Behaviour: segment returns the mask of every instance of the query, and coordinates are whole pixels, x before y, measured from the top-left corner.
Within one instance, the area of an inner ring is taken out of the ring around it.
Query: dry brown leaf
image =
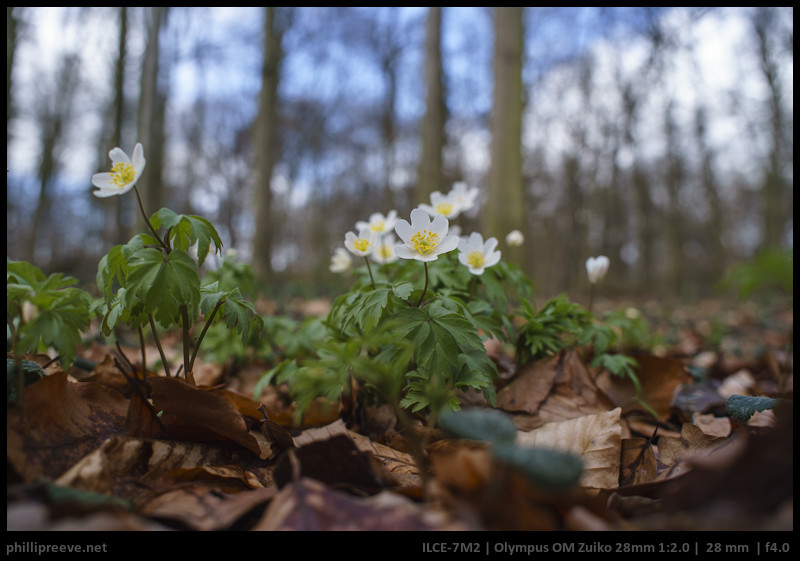
[[[670,475],[676,475],[676,468],[686,459],[709,453],[722,444],[727,443],[728,439],[706,435],[699,427],[690,423],[683,423],[680,438],[668,437],[663,436],[658,439],[657,446],[659,457],[659,462],[666,467]]]
[[[547,397],[551,391],[557,374],[561,356],[557,355],[527,364],[519,369],[513,379],[504,387],[497,392],[497,408],[512,412],[522,412],[534,415],[538,410],[540,405]]]
[[[300,480],[285,487],[271,500],[266,512],[252,530],[261,531],[292,530],[297,531],[404,531],[465,530],[464,526],[428,506],[420,507],[397,493],[384,491],[370,498],[359,498],[331,489],[313,479],[301,478]]]
[[[272,499],[277,492],[276,486],[235,493],[221,493],[215,488],[202,485],[177,488],[158,495],[141,507],[140,514],[157,519],[178,522],[189,529],[199,531],[216,531],[227,530],[252,509]]]
[[[242,415],[232,401],[196,387],[177,378],[158,378],[148,379],[152,399],[154,406],[177,419],[171,422],[166,422],[169,434],[185,438],[190,434],[202,441],[209,437],[220,437],[239,444],[252,452],[262,459],[268,459],[277,454],[272,448],[273,443],[259,430],[250,430]],[[199,433],[188,433],[184,430],[186,425],[212,433],[206,436]]]
[[[609,411],[616,406],[598,388],[585,364],[575,350],[565,350],[554,356],[536,362],[523,370],[522,375],[518,376],[498,392],[498,408],[513,412],[530,413],[530,418],[518,418],[518,424],[529,430],[547,423],[561,421]]]
[[[584,469],[580,484],[583,488],[597,490],[618,488],[619,483],[621,440],[620,407],[611,411],[548,424],[529,432],[518,431],[516,441],[519,446],[548,448],[572,454],[582,458]]]
[[[419,473],[412,455],[373,441],[369,438],[349,430],[340,418],[331,423],[323,426],[306,429],[294,438],[295,444],[299,447],[309,443],[328,439],[338,435],[346,435],[352,440],[359,451],[371,454],[383,467],[386,472],[391,475],[397,484],[404,487],[415,487],[421,484]]]
[[[639,438],[631,438],[622,440],[620,487],[644,483],[655,480],[658,475],[658,468],[656,459],[650,439],[638,437]]]
[[[263,487],[272,485],[271,477],[250,454],[204,444],[169,441],[149,440],[120,436],[114,436],[76,463],[56,480],[57,484],[127,499],[138,505],[150,499],[153,494],[160,494],[164,488],[175,485],[175,473],[196,468],[211,469],[215,466],[240,466],[251,472],[247,477],[249,482],[255,477]],[[240,483],[239,488],[246,487]]]
[[[324,440],[313,441],[293,449],[280,457],[276,463],[274,471],[275,480],[280,488],[301,476],[314,479],[329,485],[353,490],[360,493],[372,494],[387,486],[383,470],[370,454],[359,451],[348,435],[340,434]]]
[[[665,421],[671,414],[670,408],[673,398],[683,385],[691,383],[691,377],[683,363],[676,359],[658,357],[646,354],[638,354],[633,357],[640,363],[636,373],[642,388],[642,398],[658,415],[660,421]],[[634,411],[646,411],[645,407],[635,401],[636,389],[634,385],[629,379],[613,375],[606,371],[601,371],[596,378],[597,386],[618,406],[622,407],[624,414]]]
[[[25,420],[21,415],[20,407],[16,406],[7,410],[7,460],[22,479],[29,481],[40,476],[55,479],[74,464],[97,447],[109,436],[123,433],[129,401],[119,393],[102,384],[70,382],[63,371],[41,379],[25,389]]]

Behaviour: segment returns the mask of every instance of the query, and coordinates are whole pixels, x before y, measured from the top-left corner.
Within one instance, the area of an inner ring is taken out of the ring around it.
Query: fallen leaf
[[[40,476],[44,476],[55,479],[86,455],[96,448],[109,436],[123,434],[129,401],[119,393],[102,384],[75,382],[70,382],[63,371],[46,377],[25,388],[25,419],[21,414],[20,406],[7,409],[7,458],[9,463],[22,479],[28,481]]]
[[[548,448],[575,455],[583,460],[584,470],[579,484],[585,489],[600,490],[617,488],[619,484],[621,442],[620,408],[616,408],[610,411],[563,421],[550,423],[532,431],[518,431],[516,441],[519,446]]]
[[[198,388],[179,379],[159,377],[148,380],[152,400],[154,405],[175,418],[172,422],[165,422],[169,433],[176,436],[201,439],[217,437],[237,443],[249,450],[262,459],[271,458],[278,454],[271,449],[273,442],[269,441],[261,431],[250,430],[242,415],[231,400]],[[185,425],[203,430],[200,432],[186,431]]]
[[[622,440],[622,446],[620,480],[620,487],[644,483],[655,480],[658,476],[658,468],[653,446],[649,438],[644,438],[638,437]]]
[[[264,515],[252,529],[258,531],[276,531],[281,530],[304,531],[448,531],[468,529],[464,525],[452,520],[447,514],[438,512],[429,506],[421,507],[401,495],[386,490],[368,498],[359,498],[334,490],[312,479],[302,478],[283,488],[270,502]]]
[[[100,446],[76,463],[56,480],[57,484],[122,498],[131,501],[136,507],[149,501],[153,495],[157,495],[176,484],[176,474],[189,473],[195,468],[203,468],[208,473],[220,466],[239,466],[251,472],[246,478],[251,486],[254,477],[266,488],[272,484],[270,475],[261,469],[263,462],[254,459],[251,454],[207,444],[141,439],[122,436],[114,436],[109,438]],[[245,485],[240,483],[238,488],[243,489]]]
[[[520,374],[498,392],[497,407],[506,411],[527,413],[532,416],[527,419],[516,418],[518,422],[524,424],[524,428],[529,430],[547,423],[566,420],[604,412],[612,409],[616,406],[599,390],[585,364],[575,350],[565,350],[552,357],[540,360],[522,369]]]
[[[657,357],[649,354],[637,354],[632,356],[639,362],[636,374],[642,389],[641,399],[657,413],[659,421],[664,421],[668,419],[671,413],[671,405],[675,396],[683,385],[691,383],[691,377],[683,363],[677,359]],[[636,394],[636,388],[630,379],[614,375],[604,370],[599,373],[596,378],[597,386],[618,406],[622,407],[624,415],[634,411],[648,411],[643,405],[635,400]]]
[[[263,488],[234,493],[222,493],[216,488],[203,485],[195,485],[169,490],[153,498],[141,507],[140,514],[163,521],[169,521],[173,525],[177,523],[191,530],[200,531],[217,531],[228,530],[247,513],[272,499],[277,492],[277,487]]]

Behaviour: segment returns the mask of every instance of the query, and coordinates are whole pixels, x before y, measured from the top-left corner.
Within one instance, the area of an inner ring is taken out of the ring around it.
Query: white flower
[[[352,265],[352,259],[346,248],[339,247],[335,251],[331,259],[331,263],[329,268],[331,272],[340,273],[347,271]]]
[[[134,187],[143,172],[146,163],[143,153],[142,143],[136,143],[132,159],[122,150],[118,147],[113,148],[108,154],[112,162],[112,167],[110,172],[99,173],[92,176],[92,184],[100,189],[92,192],[94,196],[103,198],[124,194]]]
[[[458,246],[459,238],[453,235],[448,235],[449,222],[444,216],[438,215],[431,221],[430,216],[422,209],[418,208],[411,211],[411,224],[402,219],[398,220],[394,230],[403,242],[395,247],[395,252],[398,257],[405,259],[414,259],[425,262],[436,260],[440,254],[454,250]]]
[[[590,283],[594,284],[600,281],[607,273],[610,263],[609,259],[605,256],[601,255],[602,256],[588,258],[586,262],[586,268]]]
[[[515,229],[508,233],[505,240],[508,245],[512,247],[516,247],[522,245],[524,242],[524,235],[520,231]]]
[[[356,222],[356,230],[360,231],[365,228],[368,228],[378,234],[385,234],[392,231],[397,221],[397,213],[395,210],[391,210],[386,216],[380,213],[372,213],[368,222],[364,221],[360,221]]]
[[[345,236],[345,247],[352,253],[359,256],[366,256],[371,254],[375,249],[378,237],[377,234],[368,228],[362,228],[359,232],[358,236],[352,232],[348,232]]]
[[[492,266],[498,263],[502,252],[494,250],[499,242],[494,236],[484,241],[482,235],[478,233],[473,233],[468,237],[461,238],[458,245],[459,253],[458,259],[463,265],[467,266],[472,274],[479,275],[483,274],[486,267]]]
[[[371,255],[373,260],[380,264],[392,263],[398,259],[397,255],[395,253],[395,247],[397,244],[394,234],[389,234],[382,236],[377,245],[375,250]]]
[[[442,216],[449,219],[458,215],[461,209],[454,197],[449,194],[446,196],[439,191],[435,191],[430,196],[430,200],[431,204],[420,204],[419,208],[423,210],[432,218],[438,216]]]
[[[448,193],[448,197],[458,206],[458,212],[465,212],[471,209],[475,204],[479,192],[478,187],[468,188],[465,182],[458,182],[453,185],[452,190]]]

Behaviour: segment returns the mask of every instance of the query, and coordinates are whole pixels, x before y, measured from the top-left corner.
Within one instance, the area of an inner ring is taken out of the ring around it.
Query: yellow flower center
[[[467,262],[471,268],[479,268],[483,266],[485,261],[484,254],[480,251],[474,251],[467,255]]]
[[[135,172],[133,166],[130,164],[122,162],[118,162],[111,168],[111,177],[113,182],[120,187],[124,187],[131,183],[135,176]]]
[[[375,222],[370,225],[371,230],[375,231],[376,232],[382,232],[385,228],[385,222],[383,221],[377,221],[379,222]]]
[[[414,249],[419,253],[425,255],[431,253],[439,242],[439,238],[438,234],[425,230],[416,233],[412,236],[411,241]]]
[[[362,238],[356,239],[353,245],[357,250],[362,252],[366,251],[369,247],[370,243],[368,239]]]
[[[386,259],[391,258],[394,254],[394,250],[393,246],[387,245],[381,245],[379,249],[379,254],[381,258]]]
[[[435,207],[437,213],[447,216],[452,212],[453,208],[453,204],[448,202],[440,202]]]

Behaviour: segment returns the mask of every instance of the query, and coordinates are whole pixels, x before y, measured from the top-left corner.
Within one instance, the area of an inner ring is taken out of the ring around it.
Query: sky
[[[94,110],[98,100],[109,98],[110,76],[116,45],[116,8],[52,8],[31,8],[32,21],[18,52],[15,73],[22,118],[15,121],[8,156],[10,166],[19,173],[34,173],[38,148],[34,119],[30,119],[24,101],[51,87],[62,54],[79,52],[82,57],[81,75],[86,86],[81,92],[83,112],[74,120],[68,152],[64,158],[64,172],[73,185],[87,184],[98,163],[96,140],[102,123]],[[697,25],[684,25],[690,13],[685,9],[671,9],[662,14],[671,28],[686,36],[681,39],[694,46],[696,56],[670,60],[670,95],[678,102],[678,118],[691,119],[690,109],[700,95],[714,118],[709,136],[719,153],[731,156],[728,161],[738,166],[753,143],[763,141],[741,130],[741,121],[729,101],[732,90],[757,103],[764,99],[763,81],[742,79],[759,73],[752,60],[739,56],[750,32],[739,8],[726,8],[705,15]],[[239,96],[255,111],[260,48],[241,49],[228,36],[260,38],[261,12],[259,8],[228,8],[203,8],[206,18],[185,18],[177,9],[172,23],[182,31],[169,30],[164,40],[177,40],[179,57],[174,63],[170,86],[171,104],[188,107],[198,95]],[[454,114],[461,113],[486,117],[491,105],[490,69],[491,29],[486,7],[444,9],[443,52],[448,73],[448,101]],[[566,31],[544,12],[538,12],[529,25],[552,46],[552,52],[541,52],[532,41],[529,46],[529,60],[539,62],[548,57],[567,56],[573,48],[591,52],[600,71],[595,73],[598,93],[608,86],[602,79],[605,68],[611,84],[616,67],[633,74],[640,70],[649,48],[644,39],[631,39],[626,33],[622,49],[619,36],[597,39],[591,11],[583,11],[577,21],[584,23],[580,29]],[[380,95],[380,78],[368,61],[348,58],[349,53],[333,50],[326,55],[339,63],[326,69],[312,68],[310,56],[293,56],[288,59],[283,91],[290,94],[312,90],[318,95],[335,92],[344,80],[340,70],[347,67],[354,96]],[[420,51],[412,49],[403,57],[399,71],[402,86],[399,111],[407,119],[418,119],[423,113],[423,99],[413,85],[421,72]],[[526,74],[527,81],[539,80],[539,85],[566,115],[573,109],[563,84],[574,80],[572,67],[555,65],[543,76]],[[489,136],[485,130],[469,130],[460,135],[460,141],[470,152],[467,172],[478,179],[488,167]],[[570,133],[556,122],[547,131],[547,149],[554,155],[568,147]],[[213,49],[200,68],[194,63],[192,34],[199,34]],[[134,61],[142,51],[141,23],[132,15],[129,50]],[[399,19],[401,23],[424,17],[424,8],[406,8]],[[135,92],[139,64],[131,62],[126,79]],[[537,112],[552,111],[551,104],[531,105],[528,118],[534,123]],[[527,142],[541,142],[541,130],[525,127]],[[288,36],[287,53],[305,38]],[[651,149],[656,153],[661,149],[655,136]],[[610,95],[602,103],[619,103]],[[792,84],[790,65],[787,83]],[[574,44],[561,43],[568,37]]]

